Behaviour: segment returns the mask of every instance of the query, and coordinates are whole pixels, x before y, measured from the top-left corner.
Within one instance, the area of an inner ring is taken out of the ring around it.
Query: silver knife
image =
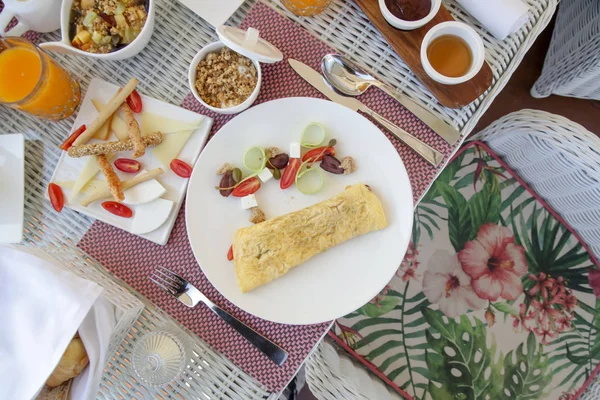
[[[369,116],[378,122],[399,139],[419,154],[430,163],[437,167],[443,160],[444,156],[439,152],[410,134],[393,123],[367,107],[359,101],[353,98],[340,95],[333,91],[325,82],[321,74],[315,70],[299,61],[292,59],[287,59],[290,65],[300,76],[332,101],[348,108],[354,111],[360,111]]]
[[[376,85],[383,91],[395,99],[430,128],[447,142],[452,145],[453,145],[457,142],[461,135],[459,131],[452,126],[433,114],[432,112],[420,105],[396,89],[384,83],[378,81],[374,81],[381,84]]]

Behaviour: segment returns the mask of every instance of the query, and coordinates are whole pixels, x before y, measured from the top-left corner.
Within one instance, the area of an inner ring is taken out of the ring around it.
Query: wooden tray
[[[427,75],[422,66],[420,58],[420,47],[425,34],[436,24],[447,21],[455,21],[443,4],[442,4],[438,13],[429,23],[418,29],[411,31],[398,30],[387,23],[380,10],[378,0],[355,0],[370,20],[379,30],[391,46],[404,61],[417,77],[432,93],[442,105],[452,108],[460,108],[469,104],[487,90],[492,83],[493,75],[490,66],[485,62],[477,75],[467,82],[456,85],[444,85],[433,80]]]

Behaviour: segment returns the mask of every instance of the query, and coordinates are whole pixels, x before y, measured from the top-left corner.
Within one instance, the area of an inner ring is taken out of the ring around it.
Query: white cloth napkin
[[[215,28],[225,23],[231,16],[242,4],[244,0],[178,0],[183,4],[189,8],[195,13],[211,24]]]
[[[457,0],[458,3],[470,14],[475,18],[495,37],[500,40],[504,40],[508,35],[515,32],[525,24],[528,20],[528,7],[522,0]]]
[[[84,319],[78,331],[87,353],[89,360],[89,365],[83,370],[81,374],[74,378],[71,388],[71,399],[84,400],[90,400],[95,399],[97,394],[99,385],[103,372],[111,336],[117,324],[116,314],[114,305],[104,297],[100,296],[96,301],[92,308]]]
[[[0,246],[0,399],[30,400],[44,384],[58,363],[70,341],[102,291],[101,285],[80,278],[47,260],[9,246]]]

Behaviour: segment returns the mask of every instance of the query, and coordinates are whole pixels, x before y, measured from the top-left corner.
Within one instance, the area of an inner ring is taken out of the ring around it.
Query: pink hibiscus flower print
[[[458,253],[458,258],[465,273],[472,278],[471,284],[476,294],[483,299],[494,301],[501,297],[507,300],[515,300],[523,291],[521,278],[527,271],[527,264],[525,259],[523,247],[514,244],[514,237],[508,228],[489,223],[480,227],[476,239],[466,243],[465,248]]]
[[[600,270],[594,269],[590,270],[588,276],[588,280],[589,284],[593,290],[594,295],[598,298],[600,298]]]
[[[407,251],[399,269],[397,269],[396,276],[401,277],[404,283],[412,279],[416,279],[418,276],[416,272],[418,268],[420,263],[417,259],[419,252],[411,240],[409,244]]]
[[[477,296],[470,285],[471,279],[462,269],[456,254],[452,255],[451,253],[443,251],[436,251],[428,263],[428,268],[423,277],[423,292],[431,303],[437,303],[441,311],[449,317],[455,317],[463,314],[469,310],[477,310],[485,307],[486,302]]]

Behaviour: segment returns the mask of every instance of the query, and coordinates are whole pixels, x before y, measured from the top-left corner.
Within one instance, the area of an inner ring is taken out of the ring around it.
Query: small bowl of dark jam
[[[440,9],[441,4],[441,0],[379,0],[379,5],[382,13],[387,22],[394,27],[403,30],[413,30],[423,26],[433,19]]]

